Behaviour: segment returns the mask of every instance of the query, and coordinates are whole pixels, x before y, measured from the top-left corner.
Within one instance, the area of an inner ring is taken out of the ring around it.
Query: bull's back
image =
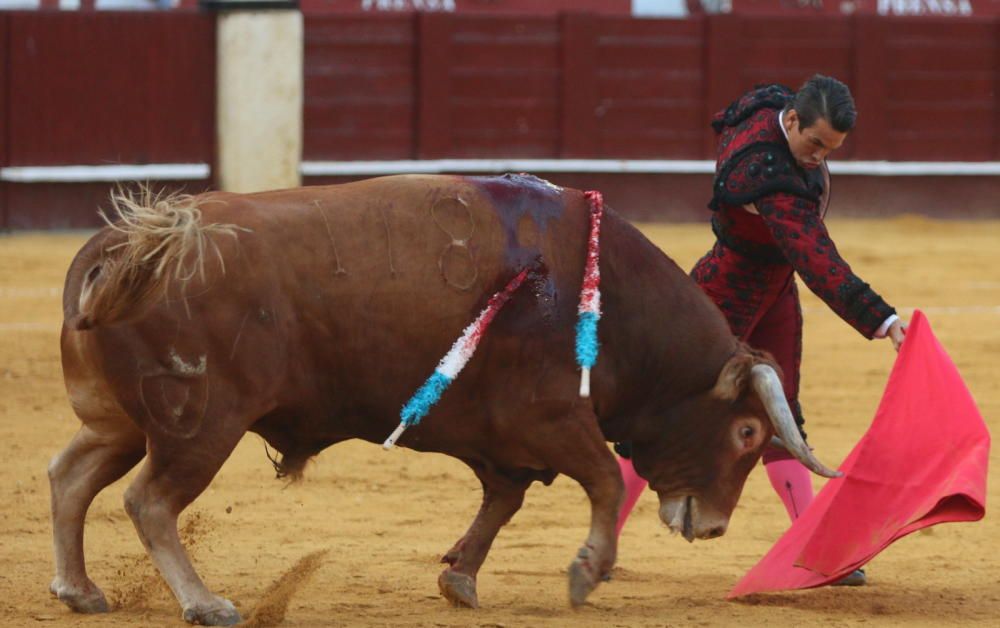
[[[529,268],[534,276],[503,308],[484,340],[496,353],[510,350],[509,365],[537,358],[516,355],[526,340],[562,337],[566,372],[573,371],[572,332],[586,249],[588,215],[585,197],[575,190],[562,190],[532,177],[517,176],[478,178],[443,176],[398,176],[340,185],[246,195],[213,196],[224,203],[206,203],[205,220],[238,224],[252,231],[239,233],[239,250],[229,253],[224,291],[234,294],[270,293],[251,309],[267,311],[277,333],[285,335],[289,382],[287,398],[334,405],[327,410],[356,415],[395,413],[494,294],[522,269]]]
[[[379,285],[380,292],[409,291],[415,281],[425,293],[440,291],[440,295],[471,295],[491,287],[497,273],[517,271],[541,257],[549,264],[564,264],[564,248],[574,243],[582,245],[586,236],[586,217],[580,192],[565,191],[529,176],[474,178],[447,176],[394,176],[332,186],[312,187],[248,195],[209,195],[204,219],[235,223],[253,230],[240,236],[242,246],[258,249],[262,255],[270,256],[276,269],[294,272],[312,288],[347,293],[359,290],[368,293],[373,283]]]

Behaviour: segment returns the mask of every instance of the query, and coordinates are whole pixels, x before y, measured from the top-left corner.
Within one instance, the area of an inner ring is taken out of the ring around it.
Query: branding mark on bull
[[[334,236],[324,209],[319,201],[315,199],[314,204],[322,217],[325,225],[326,231],[328,235],[334,255],[336,266],[334,270],[334,275],[346,275],[347,273],[346,269],[342,266]]]
[[[474,217],[466,201],[459,196],[441,198],[433,203],[430,211],[431,217],[437,227],[449,237],[450,241],[443,248],[438,259],[439,271],[447,284],[462,291],[468,291],[474,286],[478,278],[478,267],[469,244],[475,232],[476,225]],[[448,270],[461,260],[465,260],[470,270],[466,272],[467,278],[457,276],[458,272]],[[463,215],[467,220],[467,226],[461,224]],[[456,260],[454,264],[448,264],[449,260]]]
[[[138,379],[138,399],[152,423],[172,437],[186,439],[197,436],[206,417],[210,391],[208,377],[197,377],[205,372],[206,356],[201,356],[199,364],[195,366],[186,363],[178,359],[182,369],[178,369],[178,362],[173,359],[177,355],[171,348],[172,371],[158,367],[153,372],[140,375]],[[152,395],[147,399],[147,390],[150,386]],[[200,399],[200,407],[190,407]],[[159,386],[159,397],[155,394],[157,382]]]
[[[390,229],[387,215],[386,208],[383,204],[378,204],[377,208],[381,217],[384,226],[390,276],[393,278],[397,277],[398,272],[394,265],[392,255],[392,246]]]

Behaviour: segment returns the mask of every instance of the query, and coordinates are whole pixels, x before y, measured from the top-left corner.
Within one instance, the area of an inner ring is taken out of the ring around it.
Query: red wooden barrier
[[[994,68],[993,72],[994,76],[994,120],[993,133],[994,145],[993,158],[1000,161],[1000,19],[993,20],[994,32]]]
[[[883,53],[881,38],[884,34],[881,24],[884,19],[873,16],[858,16],[855,20],[852,40],[854,53],[852,61],[853,93],[859,114],[855,132],[851,134],[855,157],[872,160],[881,160],[886,158],[887,134],[887,121],[885,108],[887,85],[885,78],[887,74],[886,60]]]
[[[841,2],[811,2],[804,0],[791,1],[787,0],[731,0],[733,14],[766,16],[796,14],[822,17],[826,15],[877,15],[881,17],[918,16],[932,16],[950,18],[987,17],[1000,15],[1000,4],[995,0],[845,0]]]
[[[214,65],[214,22],[212,16],[192,13],[23,13],[10,14],[8,86],[8,165],[28,165],[187,162],[211,162],[213,153],[215,72]]]
[[[888,20],[865,16],[857,18],[856,43],[856,76],[855,93],[860,114],[857,132],[858,153],[866,159],[962,161],[992,160],[1000,157],[997,142],[1000,126],[1000,20],[952,20],[944,29],[941,21],[906,18]]]
[[[527,17],[470,17],[436,13],[427,13],[419,15],[419,107],[418,158],[459,157],[554,157],[559,154],[560,132],[560,37],[558,20],[549,18]]]
[[[3,228],[12,230],[67,229],[95,228],[103,224],[98,215],[98,208],[108,208],[108,195],[117,184],[103,181],[63,183],[43,182],[35,183],[5,182],[5,196],[8,204],[7,221]],[[148,182],[156,189],[179,190],[194,194],[206,191],[212,187],[208,180],[194,181],[170,180],[161,182],[155,181]]]
[[[9,95],[6,81],[0,78],[0,168],[8,165],[7,150],[8,141],[7,136],[8,118],[7,114]],[[9,57],[5,52],[8,48],[9,14],[0,14],[0,77],[9,76]],[[8,223],[7,211],[8,213],[7,184],[0,179],[0,231],[6,230]]]
[[[0,13],[0,156],[0,166],[33,166],[186,163],[214,163],[215,149],[215,23],[212,15],[194,13],[78,12],[42,12]],[[97,203],[105,198],[111,183],[29,183],[0,181],[0,229],[95,226]],[[191,191],[207,188],[210,182],[186,182]],[[182,187],[184,182],[173,181],[169,187]]]
[[[416,132],[416,66],[415,21],[412,16],[375,16],[358,17],[311,16],[305,20],[304,67],[304,159],[311,160],[408,159],[413,157]]]
[[[6,80],[0,79],[0,167],[8,165],[8,144],[7,140],[8,122],[9,93]],[[10,63],[9,56],[4,51],[8,50],[9,26],[10,14],[0,13],[0,77],[10,76]]]
[[[388,159],[452,157],[709,158],[714,154],[714,139],[707,124],[712,114],[755,83],[776,81],[796,88],[815,71],[833,75],[851,85],[860,113],[857,129],[836,156],[841,159],[940,160],[988,160],[1000,158],[1000,40],[998,19],[886,18],[871,15],[755,17],[722,15],[684,20],[641,20],[609,15],[565,14],[559,17],[506,17],[430,13],[388,18],[338,18],[307,16],[306,159]],[[338,40],[340,47],[324,44],[325,38]]]
[[[886,158],[893,160],[988,160],[995,157],[997,93],[997,50],[1000,44],[996,36],[996,23],[958,20],[943,29],[940,23],[912,18],[903,18],[878,24],[884,31],[880,40],[886,67],[886,97],[883,104],[886,124]]]
[[[589,15],[569,15],[562,22],[563,50],[562,128],[564,157],[620,158],[689,158],[695,155],[707,124],[703,115],[703,78],[704,20],[635,20],[627,18]]]
[[[858,128],[836,157],[859,159],[987,161],[1000,159],[1000,18],[886,18],[869,15],[758,17],[720,15],[686,20],[638,20],[614,15],[502,16],[427,14],[305,16],[304,158],[308,161],[441,158],[560,158],[705,159],[715,154],[709,116],[756,82],[777,81],[796,87],[814,71],[832,74],[850,84],[859,108]],[[0,167],[76,164],[214,163],[215,16],[196,13],[0,12]],[[44,218],[47,225],[78,226],[92,221],[91,196],[101,185],[0,183],[0,226],[40,226],[38,204],[86,208]]]
[[[369,15],[411,13],[419,11],[467,14],[489,14],[546,15],[551,16],[567,11],[583,11],[629,15],[631,8],[631,0],[300,0],[299,5],[305,15],[322,14],[365,14]]]

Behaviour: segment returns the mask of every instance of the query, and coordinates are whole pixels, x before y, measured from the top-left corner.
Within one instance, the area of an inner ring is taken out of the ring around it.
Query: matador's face
[[[835,130],[825,118],[819,118],[810,126],[803,128],[798,113],[793,109],[789,109],[783,117],[783,124],[788,135],[789,147],[798,164],[804,168],[811,169],[818,167],[828,155],[841,146],[847,137],[847,133]]]

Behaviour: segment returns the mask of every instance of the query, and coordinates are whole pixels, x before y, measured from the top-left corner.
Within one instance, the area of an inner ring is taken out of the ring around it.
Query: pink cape
[[[975,403],[949,356],[934,336],[926,317],[916,310],[871,426],[841,466],[844,478],[830,480],[807,509],[754,568],[739,581],[727,597],[732,598],[758,592],[810,588],[830,584],[868,562],[892,542],[922,528],[943,522],[980,520],[985,514],[986,479],[990,436]]]

